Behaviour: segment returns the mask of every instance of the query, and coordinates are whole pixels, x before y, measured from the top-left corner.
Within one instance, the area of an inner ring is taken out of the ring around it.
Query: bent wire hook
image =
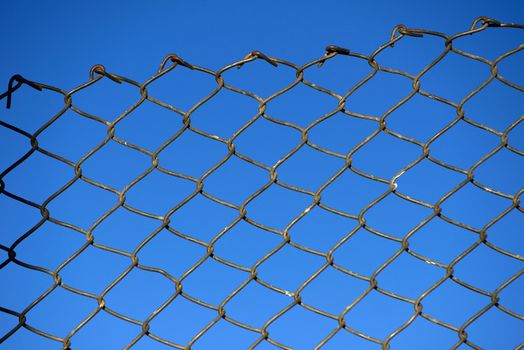
[[[42,91],[42,86],[39,84],[28,80],[24,78],[18,74],[14,74],[10,79],[8,83],[8,90],[0,95],[0,100],[7,97],[6,104],[6,108],[9,109],[11,105],[12,93],[22,86],[23,83],[39,91]],[[16,80],[16,84],[14,86],[13,84]]]

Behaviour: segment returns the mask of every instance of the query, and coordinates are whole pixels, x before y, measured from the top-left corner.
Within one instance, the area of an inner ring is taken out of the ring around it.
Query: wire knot
[[[175,65],[179,65],[183,66],[192,70],[194,70],[194,66],[185,61],[179,56],[177,54],[171,53],[166,56],[163,60],[160,66],[158,71],[159,73],[163,71],[168,61],[171,61]]]
[[[244,59],[248,59],[253,57],[262,59],[269,63],[270,64],[276,67],[278,66],[276,62],[271,58],[259,51],[252,51],[245,56]]]
[[[343,55],[348,55],[350,54],[350,50],[346,48],[341,47],[334,45],[330,45],[325,48],[327,54],[334,53],[340,54]]]
[[[486,16],[481,16],[474,20],[474,21],[471,27],[470,26],[470,30],[474,30],[480,22],[483,28],[484,27],[499,27],[501,26],[501,22]]]
[[[326,54],[325,52],[324,58],[318,61],[317,66],[319,68],[321,68],[325,62],[328,55],[333,54],[350,55],[350,50],[345,48],[334,45],[330,45],[325,48]]]
[[[397,32],[401,34],[401,35],[405,35],[415,37],[423,37],[423,34],[416,31],[416,30],[408,28],[403,24],[399,24],[393,28],[391,35],[391,40],[394,40]]]
[[[122,83],[122,80],[116,76],[107,72],[105,68],[102,64],[95,64],[90,70],[90,75],[89,73],[90,80],[94,80],[94,74],[96,73],[100,75],[105,76],[113,81],[117,83]]]
[[[177,55],[173,53],[166,56],[166,60],[170,60],[172,62],[186,67],[193,70],[194,68],[193,66],[185,61],[180,57]]]

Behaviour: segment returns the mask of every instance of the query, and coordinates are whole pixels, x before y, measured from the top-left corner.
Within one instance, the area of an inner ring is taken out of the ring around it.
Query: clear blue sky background
[[[335,44],[367,55],[388,39],[392,28],[399,23],[415,28],[431,29],[451,34],[466,30],[477,16],[484,15],[506,22],[524,23],[524,5],[519,1],[472,1],[398,2],[307,1],[283,2],[270,0],[261,2],[176,1],[138,2],[91,1],[86,3],[19,1],[3,3],[0,18],[3,50],[0,67],[0,84],[5,84],[13,74],[68,90],[87,81],[90,67],[101,62],[109,71],[142,82],[153,74],[166,54],[174,52],[192,64],[217,70],[255,50],[302,65],[322,55],[326,45]],[[174,285],[162,276],[136,269],[106,297],[107,306],[142,321],[174,292]],[[73,177],[73,168],[37,153],[4,180],[9,191],[39,203]],[[96,302],[58,288],[27,315],[29,325],[63,338],[96,307]],[[107,135],[103,126],[69,112],[39,138],[40,146],[75,162]],[[90,247],[61,272],[64,283],[97,295],[130,264],[129,259]],[[17,249],[18,259],[53,270],[85,242],[84,235],[48,222]],[[345,318],[351,327],[382,340],[413,314],[413,307],[374,291]],[[120,190],[151,164],[146,156],[111,142],[83,164],[85,175]],[[48,206],[52,216],[86,229],[115,203],[115,196],[80,181]],[[421,82],[424,89],[457,102],[490,75],[485,65],[455,57],[444,61]],[[433,156],[466,169],[499,144],[500,139],[462,122],[431,147]],[[161,155],[162,166],[197,177],[228,153],[223,145],[187,132]],[[523,263],[481,246],[456,266],[456,277],[490,292],[522,268]],[[472,119],[501,131],[523,114],[523,95],[496,82],[465,106]],[[435,219],[410,240],[412,250],[447,264],[479,238],[473,233]],[[194,113],[193,126],[225,138],[257,111],[257,104],[251,99],[228,93]],[[423,141],[455,118],[454,109],[416,97],[387,121],[392,129]],[[335,327],[337,323],[296,307],[268,328],[273,339],[297,349],[310,349]],[[337,315],[369,285],[329,267],[302,294],[305,302]],[[118,137],[153,151],[173,133],[173,114],[153,105],[145,105],[116,127]],[[424,312],[458,327],[491,301],[448,280],[424,302]],[[443,270],[404,254],[378,277],[380,287],[414,299],[445,274]],[[381,135],[354,157],[355,167],[388,179],[421,153],[418,147]],[[140,252],[140,263],[164,269],[177,278],[206,252],[202,248],[163,231]],[[204,183],[207,191],[236,205],[267,182],[267,173],[234,158]],[[270,166],[298,143],[299,134],[262,120],[238,139],[236,149]],[[287,246],[259,268],[260,277],[283,289],[293,291],[324,262],[321,258]],[[207,241],[239,214],[200,196],[173,216],[173,228]],[[217,314],[179,298],[150,325],[153,334],[184,344]],[[155,172],[126,196],[130,204],[161,216],[194,189],[193,185]],[[334,256],[339,265],[368,276],[400,247],[361,229]],[[0,271],[0,306],[20,311],[53,284],[51,276],[10,264]],[[279,237],[241,222],[216,245],[216,254],[248,267],[280,242]],[[32,133],[56,112],[62,98],[23,87],[14,94],[12,110],[0,109],[0,119]],[[443,210],[449,216],[479,229],[512,203],[469,185],[448,201]],[[215,306],[249,275],[209,260],[184,282],[184,291]],[[357,223],[315,208],[291,230],[292,237],[300,244],[325,252]],[[509,349],[524,341],[524,323],[493,308],[466,330],[473,342],[487,349]],[[122,349],[141,329],[101,312],[72,339],[73,349]],[[96,242],[129,252],[160,224],[120,209],[94,231]],[[252,283],[226,306],[229,316],[258,327],[293,300]],[[268,114],[304,126],[336,106],[336,100],[309,89],[297,88],[268,105]],[[280,230],[312,201],[310,197],[273,187],[248,207],[250,218]],[[343,161],[308,150],[296,155],[278,171],[280,180],[314,191],[343,165]],[[186,110],[216,86],[213,79],[177,67],[176,72],[150,87],[151,95]],[[432,204],[464,178],[459,175],[427,162],[399,178],[399,191]],[[74,95],[76,107],[111,121],[138,99],[137,89],[103,80],[99,88]],[[399,238],[432,212],[390,196],[365,215],[370,226]],[[348,109],[377,117],[410,91],[409,81],[381,74],[351,100]],[[388,188],[349,173],[323,192],[323,203],[354,214]],[[523,187],[524,158],[504,149],[478,170],[477,180],[512,196]],[[266,96],[294,80],[294,71],[257,62],[225,74],[226,82]],[[377,128],[376,124],[334,116],[333,121],[311,131],[309,138],[323,147],[343,153]],[[377,59],[382,64],[416,73],[443,49],[442,40],[409,38]],[[448,348],[457,341],[457,334],[419,318],[412,326],[392,341],[392,349]],[[0,195],[0,243],[7,247],[41,218],[39,212]],[[524,31],[494,29],[456,45],[490,59],[524,42]],[[366,66],[338,59],[307,77],[342,94],[366,72]],[[245,348],[259,336],[221,321],[194,346],[199,349]],[[514,210],[491,229],[489,242],[522,257],[524,215]],[[0,127],[0,171],[7,167],[29,148],[28,140]],[[61,349],[59,344],[22,329],[1,345],[0,349]],[[501,305],[524,315],[522,277],[501,293]],[[332,349],[379,349],[377,345],[341,331],[326,347]],[[500,65],[504,76],[524,87],[523,52]],[[510,145],[524,151],[524,128],[520,126],[510,133]],[[18,323],[16,318],[0,312],[0,337]],[[164,345],[145,338],[137,344],[136,349],[165,349]],[[259,348],[272,348],[264,342]]]

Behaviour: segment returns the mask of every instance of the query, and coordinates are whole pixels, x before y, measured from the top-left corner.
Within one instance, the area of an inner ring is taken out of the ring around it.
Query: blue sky
[[[138,1],[127,1],[124,7],[119,2],[102,1],[74,4],[56,1],[54,5],[32,1],[11,2],[4,5],[2,20],[5,54],[0,73],[5,82],[15,71],[36,80],[62,86],[73,86],[85,80],[87,72],[94,63],[102,63],[110,70],[142,80],[151,75],[151,71],[167,53],[174,52],[189,62],[216,69],[241,58],[249,52],[256,49],[270,55],[291,60],[297,63],[304,63],[322,54],[325,45],[334,44],[352,49],[358,52],[369,53],[386,40],[392,28],[399,23],[412,27],[424,27],[450,33],[462,31],[478,16],[484,15],[509,22],[522,22],[522,4],[518,1],[501,1],[495,6],[491,1],[463,1],[459,4],[452,1],[427,2],[413,1],[399,3],[384,1],[371,3],[343,1],[330,1],[324,4],[308,0],[297,2],[266,1],[262,3],[235,1],[223,2],[201,1],[192,2],[160,1],[146,5]]]
[[[189,296],[216,307],[250,275],[209,258],[199,265],[207,249],[191,239],[207,242],[235,222],[213,246],[218,257],[248,269],[281,244],[286,226],[292,241],[306,250],[286,244],[257,267],[258,276],[283,292],[279,293],[252,280],[225,305],[228,316],[257,329],[293,302],[292,293],[325,264],[326,259],[305,250],[326,252],[350,232],[352,236],[332,253],[339,270],[329,265],[299,293],[305,303],[335,316],[368,289],[370,283],[342,271],[368,278],[400,249],[399,240],[434,211],[390,194],[365,211],[367,229],[357,227],[358,221],[315,206],[293,226],[287,226],[313,202],[313,196],[273,185],[247,204],[248,218],[259,226],[239,219],[238,205],[269,182],[269,169],[301,141],[300,129],[337,107],[338,99],[301,84],[268,102],[266,114],[296,126],[291,128],[260,117],[234,140],[237,152],[261,163],[259,167],[234,156],[203,179],[205,192],[229,204],[223,205],[197,193],[193,181],[151,168],[151,157],[108,138],[108,125],[140,99],[139,89],[131,84],[117,84],[105,78],[73,95],[73,104],[84,116],[69,109],[37,136],[38,146],[75,164],[80,161],[83,176],[116,190],[111,192],[79,179],[47,204],[51,217],[76,228],[41,221],[40,211],[0,193],[0,243],[7,248],[34,225],[39,228],[15,248],[18,260],[51,271],[58,269],[63,282],[81,294],[56,286],[49,274],[10,263],[0,270],[0,306],[19,313],[43,293],[50,293],[26,314],[28,326],[63,339],[97,308],[96,297],[132,266],[131,258],[113,251],[137,254],[143,269],[133,268],[116,286],[103,294],[107,307],[142,323],[176,291],[175,280],[197,263],[198,268],[183,278],[183,290]],[[272,2],[239,2],[99,2],[86,3],[19,1],[4,4],[0,17],[4,51],[0,72],[0,83],[5,85],[14,73],[67,91],[88,81],[90,67],[99,62],[110,72],[143,83],[155,73],[166,54],[176,53],[190,64],[217,70],[240,59],[253,50],[301,65],[323,55],[325,46],[335,44],[366,55],[388,40],[396,24],[454,34],[468,29],[474,19],[482,14],[504,22],[524,23],[524,6],[517,1],[414,2]],[[481,291],[477,293],[448,279],[422,301],[425,314],[458,328],[491,302],[488,294],[523,269],[523,212],[512,208],[512,201],[468,184],[442,204],[443,213],[461,226],[435,217],[409,238],[410,250],[445,265],[470,248],[476,247],[455,266],[453,276]],[[254,98],[223,89],[191,114],[191,130],[187,130],[159,152],[159,165],[170,172],[198,179],[230,153],[224,142],[256,114],[259,104]],[[495,134],[461,121],[431,144],[431,156],[440,161],[466,170],[502,143],[496,132],[503,132],[523,114],[522,92],[495,80],[464,104],[467,117],[494,130]],[[3,178],[7,191],[39,205],[75,177],[74,167],[37,152]],[[153,153],[183,126],[181,116],[147,100],[116,124],[115,137]],[[413,315],[413,305],[373,290],[344,316],[348,327],[381,341]],[[424,90],[457,103],[489,77],[489,66],[451,53],[420,80]],[[457,117],[454,107],[417,95],[388,116],[388,129],[424,143]],[[388,181],[421,154],[421,147],[381,131],[351,158],[356,169]],[[503,147],[475,170],[475,179],[484,186],[514,197],[523,187],[524,129],[521,123],[508,132],[509,144],[516,152]],[[380,289],[414,300],[445,275],[445,269],[403,252],[377,276]],[[294,349],[311,349],[337,327],[337,322],[297,305],[266,327],[272,339]],[[217,317],[217,312],[178,295],[150,324],[152,335],[183,345]],[[180,66],[147,86],[150,96],[186,112],[218,86],[213,76]],[[304,146],[278,168],[278,180],[313,193],[344,166],[344,160]],[[33,134],[64,106],[63,96],[50,91],[40,92],[25,86],[14,93],[12,109],[0,108],[0,120]],[[388,185],[347,170],[322,191],[322,205],[354,216],[388,190]],[[381,71],[348,99],[347,111],[378,118],[412,91],[411,80]],[[464,175],[425,159],[398,178],[398,190],[409,197],[433,204],[465,179]],[[378,122],[338,113],[309,130],[308,140],[330,151],[345,154],[378,128]],[[72,349],[121,349],[141,333],[141,327],[102,311],[71,337]],[[512,349],[523,342],[524,322],[493,307],[467,327],[468,339],[485,349]],[[276,68],[259,59],[223,73],[226,83],[265,98],[294,82],[296,72],[282,63]],[[377,56],[379,64],[416,74],[443,51],[443,40],[426,36],[422,38],[407,37]],[[339,56],[318,67],[307,68],[306,79],[342,95],[371,70],[365,61]],[[391,341],[391,349],[448,349],[460,339],[455,332],[420,317]],[[456,41],[453,46],[491,60],[524,42],[524,30],[492,28]],[[261,336],[221,319],[194,344],[195,349],[245,349]],[[29,139],[0,125],[1,172],[31,149]],[[0,345],[0,349],[61,349],[63,344],[22,328]],[[146,171],[152,171],[126,192],[126,205],[160,217],[188,197],[192,199],[171,215],[170,231],[161,228],[162,222],[119,207],[116,194]],[[327,349],[377,349],[381,346],[341,329],[326,345]],[[500,306],[524,316],[522,276],[500,292]],[[523,87],[522,51],[499,64],[499,74]],[[0,338],[17,324],[18,318],[0,311]],[[138,349],[168,349],[166,345],[144,336],[132,347]],[[92,232],[96,243],[109,249],[87,246],[82,230]],[[489,245],[476,243],[482,228],[487,228]],[[264,340],[257,349],[277,348]]]

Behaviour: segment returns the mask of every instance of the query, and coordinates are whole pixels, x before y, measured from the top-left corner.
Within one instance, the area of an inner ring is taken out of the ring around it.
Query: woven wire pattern
[[[6,196],[22,205],[39,209],[42,219],[9,246],[0,245],[8,258],[0,264],[2,269],[11,264],[52,276],[54,284],[22,310],[14,310],[0,306],[0,312],[18,317],[16,326],[0,337],[1,344],[22,328],[62,345],[63,349],[75,349],[74,336],[98,314],[103,313],[140,327],[141,331],[125,347],[132,348],[144,337],[174,348],[190,349],[221,320],[258,335],[249,348],[270,343],[278,348],[289,349],[293,347],[272,337],[270,326],[296,307],[333,321],[334,327],[314,347],[322,348],[341,332],[347,332],[389,350],[392,341],[420,318],[456,333],[455,349],[465,345],[475,349],[481,348],[468,334],[468,327],[490,310],[495,308],[520,322],[524,321],[524,316],[506,306],[498,295],[524,273],[522,268],[494,290],[489,291],[467,283],[454,275],[454,267],[479,247],[486,247],[519,263],[524,262],[524,257],[492,243],[489,238],[490,228],[509,214],[524,214],[520,201],[524,188],[513,194],[505,193],[479,182],[475,176],[475,170],[504,148],[519,157],[524,157],[524,150],[513,146],[509,135],[524,119],[524,114],[504,130],[498,130],[469,118],[463,105],[495,80],[520,93],[524,92],[524,87],[510,81],[499,74],[497,64],[524,49],[524,44],[491,60],[454,48],[453,40],[497,27],[524,29],[522,25],[502,23],[482,16],[474,22],[469,30],[451,36],[430,30],[414,29],[401,25],[394,28],[390,40],[368,56],[335,46],[328,46],[324,55],[302,66],[253,51],[241,60],[216,71],[190,64],[172,53],[163,60],[156,74],[143,83],[109,72],[100,64],[92,68],[89,81],[69,91],[15,76],[3,98],[16,100],[14,91],[25,84],[35,89],[48,91],[63,95],[64,107],[33,134],[1,120],[0,125],[30,140],[31,149],[0,174],[0,195]],[[106,300],[106,295],[136,270],[159,274],[173,284],[176,291],[145,319],[137,319],[114,310]],[[491,76],[458,103],[424,91],[419,80],[448,56],[452,53],[490,67]],[[40,204],[11,192],[5,177],[36,153],[54,159],[74,169],[74,177]],[[39,136],[61,118],[68,110],[105,126],[107,133],[105,139],[76,162],[39,146]],[[41,228],[47,221],[82,234],[85,238],[83,245],[52,271],[17,259],[17,247]],[[246,96],[258,104],[258,111],[228,139],[208,133],[192,125],[192,114],[223,90]],[[63,338],[35,327],[26,315],[56,290],[61,288],[97,302],[97,307]],[[83,175],[83,164],[111,141],[150,157],[150,167],[119,190]],[[67,285],[62,279],[61,272],[89,247],[126,257],[130,260],[129,266],[98,295]],[[170,138],[154,151],[135,145],[114,135],[120,123],[131,115],[141,105],[151,103],[179,115],[182,125]],[[388,116],[415,96],[422,97],[453,108],[456,113],[456,118],[424,142],[388,129]],[[118,202],[97,219],[87,230],[54,217],[47,207],[78,181],[118,196]],[[500,143],[468,169],[446,163],[431,153],[431,145],[459,123],[463,122],[500,138]],[[159,154],[181,136],[190,133],[227,146],[228,154],[199,177],[173,171],[162,166],[159,161]],[[345,316],[374,291],[386,297],[413,305],[413,314],[385,338],[374,337],[349,324]],[[418,147],[421,154],[390,178],[383,178],[359,169],[351,162],[362,148],[380,135],[384,134]],[[154,171],[194,183],[194,190],[163,215],[148,212],[126,203],[126,194]],[[186,112],[151,96],[148,86],[175,70],[183,69],[207,74],[216,80],[216,88]],[[476,234],[478,239],[449,263],[438,262],[410,248],[410,240],[428,223],[440,220]],[[237,150],[235,141],[257,121],[262,119],[300,134],[300,142],[270,166]],[[109,79],[115,83],[135,86],[140,92],[140,100],[111,122],[81,110],[74,105],[74,95],[104,79]],[[162,268],[140,263],[138,255],[163,229],[205,249],[206,253],[180,276],[175,277]],[[206,191],[206,180],[229,160],[235,158],[263,170],[269,175],[266,183],[238,204],[220,198]],[[416,298],[408,298],[381,287],[380,274],[398,258],[406,254],[442,269],[445,274]],[[208,241],[171,227],[172,216],[198,196],[203,196],[214,203],[237,211],[237,217]],[[274,234],[281,242],[251,266],[239,265],[215,253],[215,245],[234,227],[241,222]],[[448,281],[488,298],[492,301],[473,314],[460,327],[447,323],[423,310],[424,300]],[[371,116],[352,112],[350,98],[356,91],[374,78],[379,72],[404,77],[412,81],[412,91],[380,116]],[[337,106],[305,127],[273,117],[266,112],[266,105],[298,86],[337,99]],[[356,298],[348,301],[342,313],[334,314],[302,300],[301,292],[327,270],[333,268],[344,274],[345,278],[365,281],[369,286]],[[398,249],[369,276],[355,272],[337,263],[334,254],[360,230],[364,230],[383,239],[398,243]],[[295,290],[290,291],[264,280],[258,273],[258,268],[288,246],[324,259],[324,263]],[[507,201],[507,207],[480,230],[445,214],[441,206],[468,184]],[[213,311],[216,315],[186,343],[176,343],[157,334],[151,324],[174,301],[182,298],[199,306]],[[424,160],[466,177],[434,203],[412,198],[398,190],[397,180]],[[131,252],[118,249],[98,243],[94,230],[118,210],[123,208],[137,215],[156,220],[158,227]],[[381,66],[374,57],[406,37],[435,37],[445,41],[442,53],[416,75],[404,71]],[[295,82],[266,98],[228,84],[223,76],[227,71],[247,65],[256,60],[262,60],[278,68],[287,67],[296,71]],[[279,178],[279,168],[300,151],[308,148],[321,153],[323,157],[335,157],[345,164],[315,191],[286,183]],[[217,305],[200,300],[183,289],[185,280],[211,259],[227,268],[244,272],[249,276]],[[352,220],[355,226],[325,252],[297,243],[290,231],[314,209],[321,210]],[[249,204],[270,189],[281,188],[308,196],[310,204],[281,230],[249,217]],[[375,129],[345,155],[310,142],[308,132],[338,114],[374,123]],[[247,286],[253,283],[289,298],[288,305],[275,313],[260,327],[244,323],[227,314],[228,305]],[[387,190],[360,208],[358,214],[349,213],[325,204],[322,200],[323,191],[347,172],[387,186]],[[366,214],[385,199],[393,197],[430,210],[431,214],[399,237],[381,231],[366,223]],[[351,60],[360,60],[369,64],[370,72],[343,95],[310,82],[306,78],[308,70],[321,68],[338,55]],[[524,340],[517,348],[524,349]]]

